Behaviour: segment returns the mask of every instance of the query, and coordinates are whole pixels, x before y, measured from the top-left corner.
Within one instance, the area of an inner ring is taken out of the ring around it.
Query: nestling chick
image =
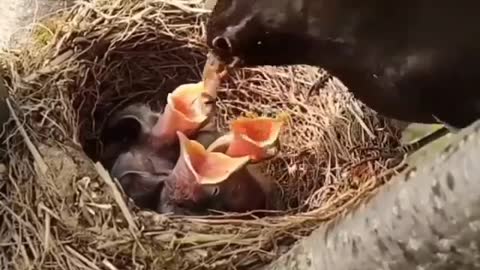
[[[111,175],[119,180],[120,184],[126,193],[135,203],[138,207],[146,209],[155,210],[158,204],[160,196],[159,195],[163,187],[164,181],[171,173],[175,164],[170,160],[160,156],[153,152],[149,149],[144,147],[139,146],[133,148],[128,151],[121,154],[116,161],[111,171]]]
[[[214,57],[209,56],[204,67],[203,76],[203,80],[197,83],[184,84],[179,86],[167,96],[167,103],[162,114],[153,111],[145,105],[137,104],[131,105],[117,113],[107,122],[107,126],[104,131],[104,141],[108,142],[103,155],[103,162],[107,168],[110,168],[115,158],[122,152],[126,151],[134,144],[149,144],[154,148],[159,149],[166,145],[170,145],[176,143],[177,138],[175,132],[178,130],[189,136],[200,130],[204,125],[213,124],[212,118],[215,108],[213,104],[217,96],[217,91],[221,80],[226,74],[225,67]],[[178,159],[178,153],[177,155],[174,160]]]
[[[261,172],[257,164],[249,164],[251,165],[244,166],[233,173],[224,181],[215,185],[204,185],[204,189],[213,190],[219,190],[210,198],[208,208],[214,210],[225,212],[232,212],[241,213],[258,210],[269,210],[274,208],[274,206],[277,202],[277,197],[273,190],[273,180]]]
[[[176,132],[180,143],[180,156],[171,174],[165,181],[165,185],[162,191],[160,202],[157,209],[158,212],[165,213],[171,212],[178,213],[178,209],[187,209],[194,210],[205,209],[212,199],[218,194],[219,190],[215,187],[211,188],[205,187],[205,185],[214,185],[222,182],[240,168],[244,166],[249,160],[249,156],[237,157],[230,157],[222,153],[214,152],[208,152],[203,145],[194,140],[190,140],[182,132]]]
[[[107,122],[106,126],[102,132],[102,140],[104,143],[101,160],[102,164],[109,170],[111,169],[115,161],[121,153],[128,151],[133,145],[144,145],[148,144],[151,131],[152,128],[159,119],[160,114],[153,112],[148,106],[140,104],[133,104],[115,113]]]
[[[230,132],[220,137],[208,147],[208,150],[223,152],[230,156],[238,157],[246,155],[250,157],[252,162],[258,162],[273,157],[278,153],[280,145],[279,142],[279,138],[280,132],[285,120],[285,115],[281,114],[277,118],[261,117],[250,118],[242,117],[236,119],[231,123]]]
[[[196,172],[193,166],[178,171],[165,183],[167,188],[163,190],[161,203],[158,208],[160,212],[182,213],[183,209],[189,209],[197,212],[201,209],[208,209],[229,212],[243,212],[266,209],[272,209],[277,200],[273,180],[261,173],[260,168],[257,164],[246,164],[242,165],[216,162],[212,161],[212,165],[218,172],[224,169],[226,173],[221,177],[217,177],[214,181],[209,177],[205,177],[204,173]],[[183,151],[177,165],[180,169],[187,167],[181,163],[191,164],[193,159],[200,163],[208,158],[211,153],[224,154],[231,157],[244,158],[250,163],[263,161],[274,156],[278,153],[278,136],[283,123],[282,119],[263,118],[254,119],[240,118],[232,122],[231,132],[224,134],[217,131],[212,127],[202,130],[197,136],[197,141],[188,141],[182,133],[180,143]],[[209,144],[208,150],[204,148]]]
[[[204,91],[202,83],[181,85],[167,96],[167,104],[162,114],[156,113],[144,105],[132,105],[115,115],[110,122],[109,128],[110,138],[122,133],[129,140],[117,140],[107,146],[107,158],[118,156],[111,169],[112,175],[117,178],[128,196],[132,198],[137,205],[143,208],[156,208],[163,183],[164,177],[169,175],[179,157],[179,148],[176,132],[180,131],[192,137],[209,120],[213,111],[209,103],[210,97]]]
[[[180,131],[188,137],[192,136],[206,124],[209,122],[214,113],[214,107],[212,104],[213,98],[208,94],[203,82],[192,84],[185,84],[178,87],[171,93],[167,97],[167,104],[162,115],[151,129],[151,143],[154,148],[159,149],[163,146],[172,144],[178,142],[176,131]]]
[[[220,137],[208,147],[208,151],[224,153],[229,156],[236,157],[248,156],[250,163],[240,168],[233,173],[225,180],[217,184],[219,189],[218,193],[211,201],[210,207],[215,210],[234,212],[244,212],[256,210],[265,210],[274,208],[274,204],[277,204],[277,194],[274,188],[274,180],[261,172],[261,167],[257,163],[276,156],[279,151],[279,134],[284,121],[280,118],[276,119],[264,117],[251,118],[239,118],[233,121],[231,125],[231,132]]]

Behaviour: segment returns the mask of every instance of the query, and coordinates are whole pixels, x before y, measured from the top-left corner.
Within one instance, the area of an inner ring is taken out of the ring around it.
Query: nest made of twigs
[[[6,179],[0,203],[3,220],[0,235],[8,243],[1,246],[6,265],[18,269],[230,269],[251,269],[275,259],[295,241],[311,232],[318,224],[332,219],[364,199],[396,171],[399,161],[381,157],[382,150],[395,148],[398,143],[398,132],[392,125],[356,101],[339,81],[317,68],[302,66],[279,68],[269,67],[246,69],[237,72],[232,79],[223,85],[217,103],[219,114],[219,128],[225,128],[231,119],[246,113],[270,115],[286,111],[290,117],[289,124],[281,135],[282,153],[266,164],[265,170],[280,185],[283,199],[291,209],[282,215],[250,220],[239,214],[207,217],[172,217],[128,208],[123,197],[102,167],[94,164],[101,149],[99,134],[106,119],[113,111],[135,102],[147,102],[154,107],[162,105],[167,93],[180,84],[199,81],[206,53],[204,42],[204,24],[207,14],[200,1],[132,0],[104,1],[79,3],[70,9],[48,18],[35,28],[33,44],[16,51],[4,52],[1,58],[11,97],[14,116],[5,144],[8,150]]]

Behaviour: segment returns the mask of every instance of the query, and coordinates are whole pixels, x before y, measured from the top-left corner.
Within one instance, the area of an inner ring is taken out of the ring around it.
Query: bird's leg
[[[408,154],[416,151],[428,144],[444,136],[449,133],[450,133],[450,131],[447,127],[443,127],[426,136],[416,141],[406,145],[399,147],[400,151]]]

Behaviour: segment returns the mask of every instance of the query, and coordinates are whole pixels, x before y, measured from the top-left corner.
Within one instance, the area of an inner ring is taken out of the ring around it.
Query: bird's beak
[[[232,174],[247,164],[249,160],[249,156],[237,157],[231,157],[225,154],[217,152],[209,152],[199,143],[197,141],[188,139],[182,132],[176,132],[180,143],[180,156],[176,166],[174,172],[177,177],[184,176],[192,178],[197,183],[202,184],[217,184],[222,182],[228,178]]]
[[[176,140],[176,132],[179,131],[183,133],[187,136],[190,136],[200,129],[204,125],[208,122],[209,118],[213,115],[214,106],[211,105],[212,97],[205,93],[205,89],[203,81],[198,83],[185,84],[178,87],[171,93],[168,94],[167,99],[167,104],[163,113],[159,120],[152,129],[152,136],[160,143],[171,142]]]
[[[280,118],[270,118],[266,117],[248,118],[242,117],[233,121],[231,125],[231,132],[228,134],[221,137],[211,144],[208,149],[211,151],[217,151],[224,152],[231,157],[250,156],[251,161],[256,162],[270,158],[276,155],[279,149],[279,135],[284,122],[284,120]]]

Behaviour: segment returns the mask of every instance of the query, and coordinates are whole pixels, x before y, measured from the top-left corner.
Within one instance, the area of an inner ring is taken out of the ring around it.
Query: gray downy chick
[[[169,103],[162,114],[154,112],[147,106],[137,104],[129,106],[112,117],[109,124],[111,137],[115,139],[106,148],[107,158],[114,159],[111,172],[120,182],[126,194],[133,199],[138,206],[151,208],[158,204],[154,194],[159,198],[163,187],[164,178],[167,172],[172,170],[179,157],[179,146],[176,131],[184,131],[189,132],[190,136],[196,137],[196,132],[209,122],[214,109],[204,107],[211,106],[206,94],[197,95],[201,100],[186,95],[178,97],[181,102],[183,98],[192,100],[192,107],[196,106],[198,114],[205,114],[201,121],[193,120],[199,118],[194,114],[190,114],[188,118],[176,109],[173,102]],[[170,134],[175,134],[173,138]]]
[[[107,127],[110,140],[105,148],[104,155],[104,160],[110,161],[110,171],[113,177],[117,178],[127,196],[131,198],[139,208],[155,209],[157,204],[164,180],[170,173],[174,166],[175,162],[178,157],[178,144],[174,144],[166,146],[161,149],[153,148],[151,144],[150,134],[153,126],[159,121],[160,114],[153,112],[149,107],[139,104],[134,104],[116,113],[110,120]]]
[[[275,184],[275,181],[261,171],[263,162],[276,156],[280,150],[280,144],[278,138],[279,132],[283,121],[279,119],[267,118],[260,118],[250,119],[238,119],[232,122],[231,131],[226,134],[215,133],[212,129],[209,133],[205,133],[205,142],[209,144],[208,151],[225,153],[233,157],[248,155],[250,158],[249,163],[239,168],[223,181],[214,185],[204,185],[204,189],[208,190],[212,189],[216,190],[210,201],[209,207],[213,210],[232,212],[246,212],[258,210],[281,210],[283,207],[279,198],[280,192]],[[211,141],[213,137],[217,138],[212,142]],[[269,129],[271,132],[264,132]]]
[[[171,174],[165,181],[165,185],[162,191],[161,199],[157,209],[162,213],[173,213],[178,214],[178,208],[186,209],[198,213],[206,213],[212,199],[216,199],[220,190],[218,184],[224,181],[249,161],[249,157],[230,157],[222,153],[214,152],[208,152],[203,145],[196,141],[188,139],[184,134],[178,132],[180,147],[180,156]]]

